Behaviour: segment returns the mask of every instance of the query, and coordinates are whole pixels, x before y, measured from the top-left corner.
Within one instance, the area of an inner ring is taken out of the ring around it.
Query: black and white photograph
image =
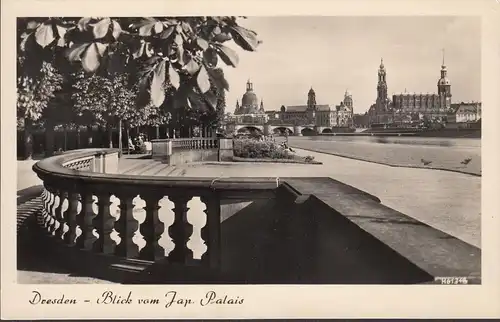
[[[207,304],[234,306],[250,301],[235,291],[230,295],[208,289],[217,285],[235,286],[284,285],[310,286],[401,285],[407,290],[424,286],[439,289],[453,287],[469,288],[483,284],[483,262],[482,224],[482,120],[483,94],[482,21],[479,15],[240,15],[230,16],[164,15],[164,9],[156,16],[69,16],[29,15],[16,17],[16,62],[8,61],[16,74],[16,134],[11,130],[17,158],[6,173],[17,172],[17,222],[15,250],[15,284],[29,286],[29,304],[58,303],[37,288],[46,285],[104,284],[96,303],[128,303],[134,288],[117,296],[113,285],[163,285],[167,307],[192,303],[174,291],[176,286],[200,285]],[[486,111],[497,107],[484,103]]]

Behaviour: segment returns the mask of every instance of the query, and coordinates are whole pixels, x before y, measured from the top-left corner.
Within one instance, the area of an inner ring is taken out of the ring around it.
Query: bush
[[[314,161],[314,156],[306,156],[304,160],[306,161],[304,162],[310,162]]]
[[[236,139],[233,144],[234,156],[244,158],[260,158],[283,159],[292,159],[294,158],[293,154],[289,153],[288,151],[281,147],[273,141],[259,141],[251,139]]]

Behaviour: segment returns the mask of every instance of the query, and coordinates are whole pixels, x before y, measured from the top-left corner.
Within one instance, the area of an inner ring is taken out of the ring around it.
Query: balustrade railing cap
[[[34,164],[32,169],[43,181],[47,180],[57,185],[58,180],[74,187],[81,185],[92,185],[100,189],[105,189],[111,185],[120,186],[120,189],[126,189],[134,187],[160,189],[174,189],[204,190],[211,189],[217,191],[236,191],[240,192],[249,191],[268,191],[276,189],[280,183],[278,178],[274,177],[237,177],[222,178],[220,177],[173,177],[129,175],[115,173],[111,174],[77,170],[64,167],[63,164],[82,158],[105,154],[117,153],[119,149],[87,149],[83,150],[78,150],[44,159]]]

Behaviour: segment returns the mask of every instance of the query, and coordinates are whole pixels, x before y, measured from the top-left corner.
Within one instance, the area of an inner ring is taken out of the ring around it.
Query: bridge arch
[[[308,136],[315,135],[316,133],[313,128],[308,127],[306,127],[301,130],[301,134],[304,136]]]
[[[261,130],[260,128],[253,126],[242,126],[244,127],[240,127],[237,131],[237,133],[242,133],[259,134],[263,134],[262,128]]]
[[[282,126],[278,126],[273,129],[273,134],[276,135],[284,135],[286,132],[288,135],[292,135],[293,134],[293,130],[290,129],[290,128]]]

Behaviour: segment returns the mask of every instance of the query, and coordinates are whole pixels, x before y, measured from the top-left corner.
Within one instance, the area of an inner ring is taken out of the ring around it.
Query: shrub
[[[293,155],[286,150],[281,147],[273,141],[259,141],[251,139],[236,139],[233,143],[234,156],[238,157],[247,158],[260,158],[283,159],[292,159]]]
[[[304,162],[310,162],[314,161],[314,156],[306,156],[304,160],[306,161]]]

